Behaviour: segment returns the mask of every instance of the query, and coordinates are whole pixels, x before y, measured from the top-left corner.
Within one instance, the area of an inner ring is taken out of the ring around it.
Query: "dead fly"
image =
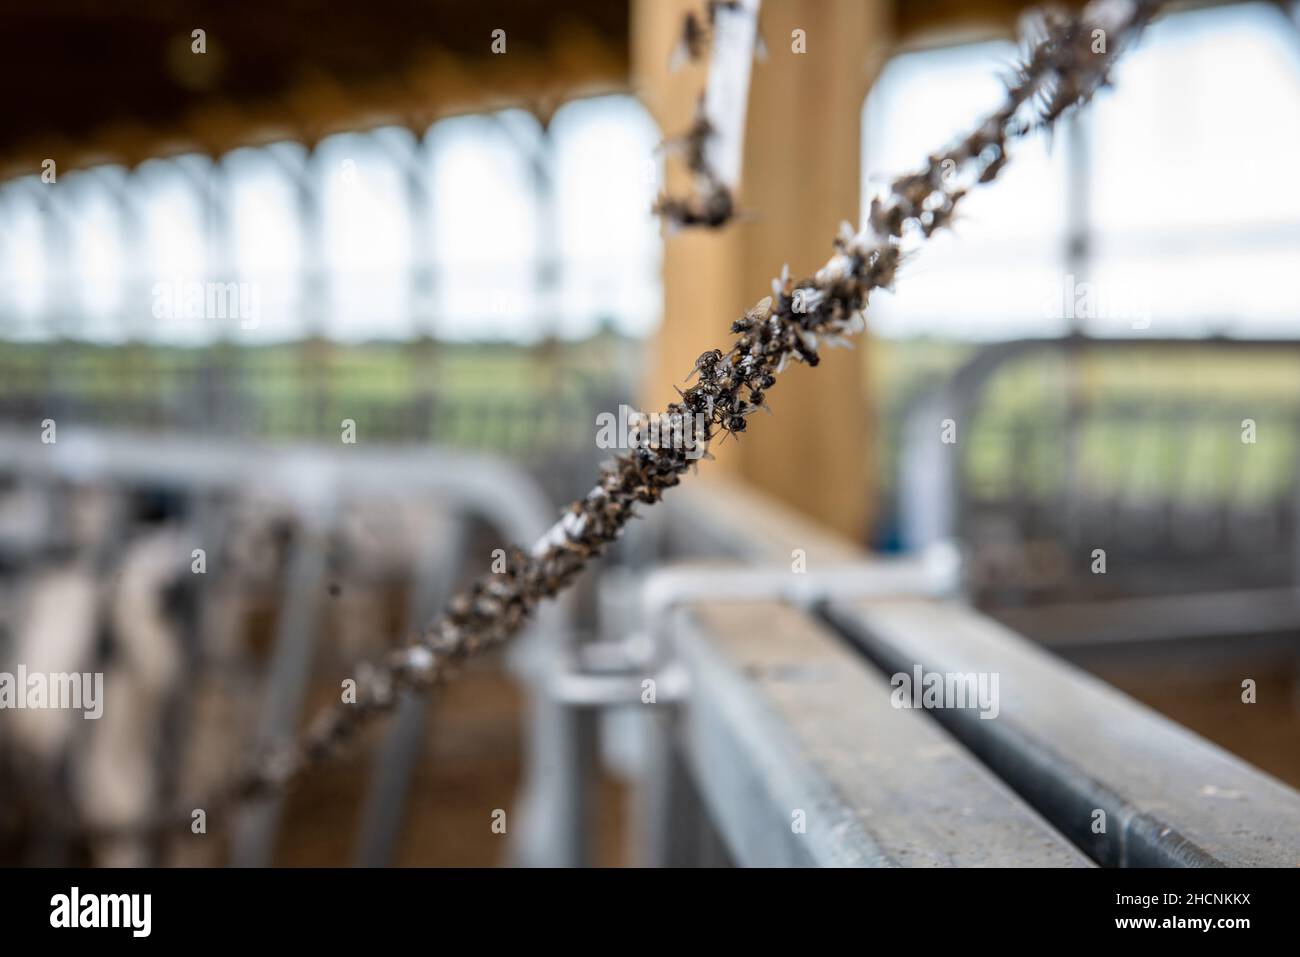
[[[888,245],[880,248],[871,264],[867,277],[869,282],[878,288],[889,289],[893,287],[895,277],[900,260],[900,251],[896,246]]]
[[[720,9],[733,10],[739,9],[739,0],[709,0],[705,7],[706,25],[695,11],[689,11],[685,14],[680,38],[670,58],[669,71],[675,71],[687,62],[697,62],[702,59],[711,34],[717,22],[717,14]]]
[[[747,427],[747,416],[756,411],[759,406],[752,402],[748,404],[741,400],[735,400],[734,407],[724,415],[720,424],[726,433],[722,440],[723,444],[733,434],[737,435],[746,431]],[[763,398],[760,393],[759,398]]]
[[[722,361],[723,355],[719,349],[712,349],[701,354],[697,359],[693,367],[687,375],[687,382],[698,373],[702,379],[711,376],[718,363]]]
[[[715,132],[705,112],[703,95],[698,102],[694,122],[684,135],[664,141],[663,147],[666,151],[680,152],[695,180],[694,195],[687,198],[672,197],[662,193],[653,207],[653,212],[675,227],[705,226],[716,229],[729,221],[735,215],[735,202],[730,190],[711,167],[706,156],[707,141]]]
[[[1010,157],[999,144],[994,143],[989,145],[981,154],[980,159],[986,161],[977,181],[982,184],[988,183],[997,177]],[[985,160],[986,155],[991,158]]]
[[[768,296],[761,300],[740,319],[734,321],[731,328],[732,333],[743,333],[761,327],[771,313],[772,307],[772,297]]]
[[[691,125],[684,134],[664,140],[660,147],[665,153],[681,153],[687,166],[695,174],[707,174],[708,168],[705,156],[705,145],[715,131],[706,114],[703,94],[698,101],[695,115]]]
[[[957,209],[956,203],[964,194],[965,190],[959,190],[944,203],[923,213],[921,218],[923,232],[927,237],[939,230],[951,226]],[[893,276],[891,272],[888,277],[892,283]]]
[[[706,41],[706,30],[694,11],[688,11],[684,18],[681,36],[670,57],[669,64],[669,72],[675,72],[688,62],[697,62],[703,57]]]
[[[695,175],[694,196],[679,198],[663,194],[657,199],[652,211],[669,225],[670,230],[698,226],[718,229],[736,216],[736,202],[730,187],[710,166],[705,155],[705,144],[713,130],[706,117],[704,107],[705,95],[701,93],[695,119],[690,129],[681,137],[664,145],[684,150],[687,168]],[[706,7],[707,25],[694,10],[685,15],[680,38],[670,57],[669,69],[674,72],[685,63],[700,61],[714,34],[719,10],[738,11],[741,5],[739,0],[708,0]],[[754,54],[760,59],[766,59],[767,52],[755,19]]]
[[[685,199],[661,194],[651,211],[674,227],[704,226],[718,229],[735,215],[735,202],[730,189],[710,166],[705,151],[707,141],[715,132],[705,113],[703,94],[698,101],[695,119],[686,133],[679,137],[664,141],[663,149],[683,153],[685,162],[695,179],[694,195]]]
[[[674,388],[682,399],[682,404],[687,411],[694,414],[701,414],[712,419],[714,396],[708,389],[702,386],[697,386],[689,389],[684,392],[675,386]]]
[[[663,195],[654,205],[651,212],[669,223],[670,230],[699,226],[710,228],[720,228],[735,216],[735,204],[730,190],[716,181],[712,181],[702,199],[682,199]]]

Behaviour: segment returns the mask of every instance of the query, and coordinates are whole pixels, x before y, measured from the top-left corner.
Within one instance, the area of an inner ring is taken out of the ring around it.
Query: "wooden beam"
[[[831,255],[830,242],[841,219],[857,221],[859,205],[860,116],[866,91],[888,48],[890,4],[879,0],[767,0],[761,11],[761,28],[770,52],[767,60],[756,65],[752,79],[740,204],[743,217],[718,231],[690,230],[665,238],[664,321],[655,344],[646,406],[659,409],[672,398],[699,354],[730,340],[730,322],[770,291],[770,281],[787,262],[796,278],[811,274]],[[860,340],[857,351],[830,351],[816,371],[796,365],[786,371],[770,399],[775,418],[751,417],[754,434],[741,442],[715,443],[719,470],[742,478],[848,537],[861,537],[867,526],[873,489],[870,455],[871,438]],[[634,86],[668,137],[688,128],[704,79],[704,69],[692,66],[670,76],[667,66],[685,12],[698,5],[682,0],[637,0],[633,8],[631,61]],[[792,30],[804,30],[807,53],[792,51]],[[685,187],[675,170],[668,185],[675,193]]]

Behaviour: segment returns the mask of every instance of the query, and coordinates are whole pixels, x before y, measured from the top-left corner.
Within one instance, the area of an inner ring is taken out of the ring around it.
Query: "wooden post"
[[[857,223],[860,203],[860,121],[864,97],[888,47],[889,5],[882,0],[765,0],[760,21],[769,59],[756,64],[752,77],[740,205],[742,217],[718,231],[688,230],[664,238],[664,321],[654,346],[645,404],[655,410],[672,400],[699,353],[730,341],[730,323],[770,291],[770,281],[787,262],[796,279],[809,275],[832,254],[831,241],[841,220]],[[816,370],[797,364],[786,370],[769,400],[775,416],[751,416],[752,436],[715,446],[716,472],[743,478],[846,536],[860,537],[867,529],[874,492],[871,425],[863,379],[865,339],[853,350],[829,350]],[[635,0],[632,24],[632,73],[634,86],[668,137],[688,128],[704,81],[704,66],[688,66],[670,76],[667,66],[686,11],[703,6],[691,0]],[[674,157],[670,162],[669,190],[682,193],[687,185]],[[806,53],[794,52],[794,30],[802,30]]]

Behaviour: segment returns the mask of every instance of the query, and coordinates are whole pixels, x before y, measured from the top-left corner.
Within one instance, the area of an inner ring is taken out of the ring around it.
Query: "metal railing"
[[[639,783],[643,863],[669,864],[937,866],[985,865],[1112,866],[1293,866],[1300,862],[1300,793],[953,599],[961,578],[950,548],[907,562],[853,561],[799,522],[786,525],[782,510],[755,511],[751,500],[733,534],[750,549],[755,526],[765,529],[767,561],[760,567],[692,565],[654,575],[645,586],[644,622],[658,636],[628,670],[637,677],[656,677],[672,691],[652,704],[634,697],[623,704],[642,711],[651,738]],[[994,707],[901,706],[896,690],[918,669],[942,675],[997,676]],[[704,528],[703,513],[722,531],[729,491],[711,499],[703,486],[669,518],[685,528]],[[804,572],[792,567],[788,556],[797,548],[808,556]]]
[[[229,565],[232,518],[247,501],[271,502],[277,516],[291,519],[295,528],[278,574],[276,623],[249,746],[255,754],[282,744],[296,732],[305,705],[331,579],[329,538],[337,533],[347,509],[356,502],[406,504],[426,514],[432,522],[416,540],[403,632],[419,631],[452,590],[465,566],[477,564],[466,553],[471,522],[481,521],[496,534],[498,544],[533,541],[553,522],[552,506],[530,480],[500,460],[469,454],[383,446],[325,448],[318,445],[262,446],[186,437],[60,429],[49,445],[33,430],[0,433],[0,477],[44,500],[45,527],[0,542],[17,567],[24,570],[68,549],[68,505],[72,488],[94,487],[114,498],[164,494],[183,518],[185,549],[174,556],[174,564],[188,573],[192,547],[204,550],[205,574],[183,575],[198,605],[193,629],[199,633],[220,596],[223,572]],[[428,715],[425,697],[404,698],[381,746],[370,778],[355,845],[355,861],[370,865],[392,862],[410,781]],[[267,799],[246,804],[233,826],[230,860],[237,865],[270,864],[280,817],[280,801]],[[572,640],[571,603],[565,599],[542,612],[524,640],[555,646],[550,653],[563,656],[562,645]],[[133,531],[124,508],[95,548],[115,554],[128,549]],[[177,763],[178,752],[154,755],[161,764]],[[574,775],[563,766],[555,769],[560,780]],[[193,684],[193,670],[181,680]]]
[[[1041,591],[1082,598],[1102,584],[1116,584],[1088,573],[1096,546],[1126,570],[1130,595],[1183,590],[1193,586],[1225,588],[1290,584],[1296,580],[1297,533],[1296,508],[1300,489],[1300,395],[1255,381],[1264,364],[1292,360],[1300,372],[1300,340],[1099,339],[1074,337],[1001,343],[983,348],[937,388],[912,406],[900,437],[899,516],[903,546],[912,549],[937,541],[962,541],[973,561],[971,586],[977,598],[1025,600]],[[1220,358],[1238,370],[1230,391],[1197,381],[1197,357]],[[1028,547],[1035,551],[1030,570],[1012,552]],[[1098,385],[1099,367],[1110,378]]]
[[[182,433],[227,441],[338,442],[345,419],[367,443],[428,444],[503,457],[527,470],[555,502],[564,501],[594,473],[601,453],[591,441],[598,413],[615,411],[628,399],[614,373],[570,367],[560,360],[505,347],[484,353],[513,373],[510,388],[491,390],[466,379],[476,360],[439,362],[422,352],[438,348],[426,343],[374,347],[373,353],[310,341],[261,351],[218,346],[205,349],[166,349],[149,346],[129,346],[111,349],[76,343],[0,346],[0,428],[22,429],[47,418],[88,428]]]
[[[910,560],[877,561],[752,492],[713,480],[680,488],[623,547],[621,571],[601,583],[598,605],[605,611],[597,641],[577,642],[561,605],[547,611],[515,660],[530,689],[529,748],[520,822],[511,828],[519,864],[589,864],[597,812],[592,783],[602,758],[620,752],[635,776],[639,862],[666,865],[1004,866],[1293,865],[1300,861],[1300,793],[955,601],[963,576],[954,548],[939,545]],[[550,508],[511,470],[479,458],[396,449],[249,448],[204,442],[68,432],[46,446],[34,435],[0,435],[2,470],[55,499],[77,484],[169,490],[194,503],[192,532],[217,567],[225,496],[259,489],[286,503],[302,524],[279,579],[283,593],[253,737],[255,746],[271,745],[289,732],[302,712],[329,566],[321,543],[347,501],[405,494],[436,502],[452,523],[424,541],[406,621],[419,622],[452,584],[467,515],[480,515],[510,540],[529,541],[548,524]],[[420,700],[405,701],[380,747],[358,829],[355,860],[363,865],[390,862],[425,717]],[[998,676],[992,707],[901,706],[896,679],[919,667],[929,674]],[[234,831],[233,862],[269,863],[279,812],[275,801],[247,805]],[[43,513],[56,523],[40,538],[55,542],[66,534],[56,500]],[[655,570],[666,556],[693,562]]]

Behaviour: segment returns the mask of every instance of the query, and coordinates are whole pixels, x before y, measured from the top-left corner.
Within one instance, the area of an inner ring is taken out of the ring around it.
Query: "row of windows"
[[[449,119],[434,125],[419,153],[410,133],[395,128],[325,139],[310,158],[298,143],[237,150],[220,161],[225,188],[217,211],[227,224],[224,233],[204,203],[212,168],[206,159],[194,156],[146,162],[130,177],[120,167],[70,173],[49,188],[33,176],[0,190],[3,278],[0,305],[8,336],[40,335],[53,327],[96,338],[132,333],[172,341],[200,341],[222,332],[246,339],[285,339],[313,330],[344,339],[399,338],[427,332],[441,337],[530,339],[545,334],[581,336],[608,322],[631,334],[645,333],[659,317],[659,227],[650,212],[657,181],[657,130],[643,109],[629,96],[574,101],[557,112],[546,135],[533,117],[521,111]],[[244,283],[258,307],[257,321],[233,325],[214,315],[197,322],[181,308],[158,308],[159,298],[212,281]],[[314,188],[316,225],[307,225],[299,188]],[[135,231],[128,229],[122,202],[134,210]]]
[[[97,338],[134,334],[187,342],[231,331],[229,323],[157,317],[158,291],[204,280],[241,281],[257,294],[258,321],[241,323],[240,338],[288,339],[312,330],[341,338],[401,338],[422,332],[449,338],[531,339],[546,334],[582,336],[607,323],[632,336],[647,333],[659,318],[660,237],[649,211],[659,177],[658,130],[631,97],[605,97],[571,103],[557,112],[546,135],[530,115],[517,111],[444,120],[433,127],[417,157],[414,195],[403,163],[415,141],[397,129],[331,137],[320,145],[303,180],[304,148],[292,143],[236,151],[223,159],[226,232],[221,235],[197,188],[211,172],[199,156],[147,162],[131,176],[116,167],[66,175],[52,199],[34,177],[0,188],[0,336],[34,336],[58,330]],[[1293,278],[1300,256],[1300,29],[1276,5],[1252,3],[1180,13],[1160,21],[1116,72],[1116,88],[1054,137],[1023,142],[1003,179],[969,197],[955,235],[943,233],[902,270],[897,294],[877,296],[869,318],[884,335],[938,334],[966,339],[1058,334],[1075,329],[1106,335],[1295,335],[1300,301]],[[881,178],[915,166],[997,104],[1016,51],[1010,43],[981,43],[903,54],[891,60],[868,97],[863,114],[864,204]],[[299,186],[315,183],[320,213],[316,228],[305,228]],[[121,202],[136,211],[136,233],[125,230]]]

